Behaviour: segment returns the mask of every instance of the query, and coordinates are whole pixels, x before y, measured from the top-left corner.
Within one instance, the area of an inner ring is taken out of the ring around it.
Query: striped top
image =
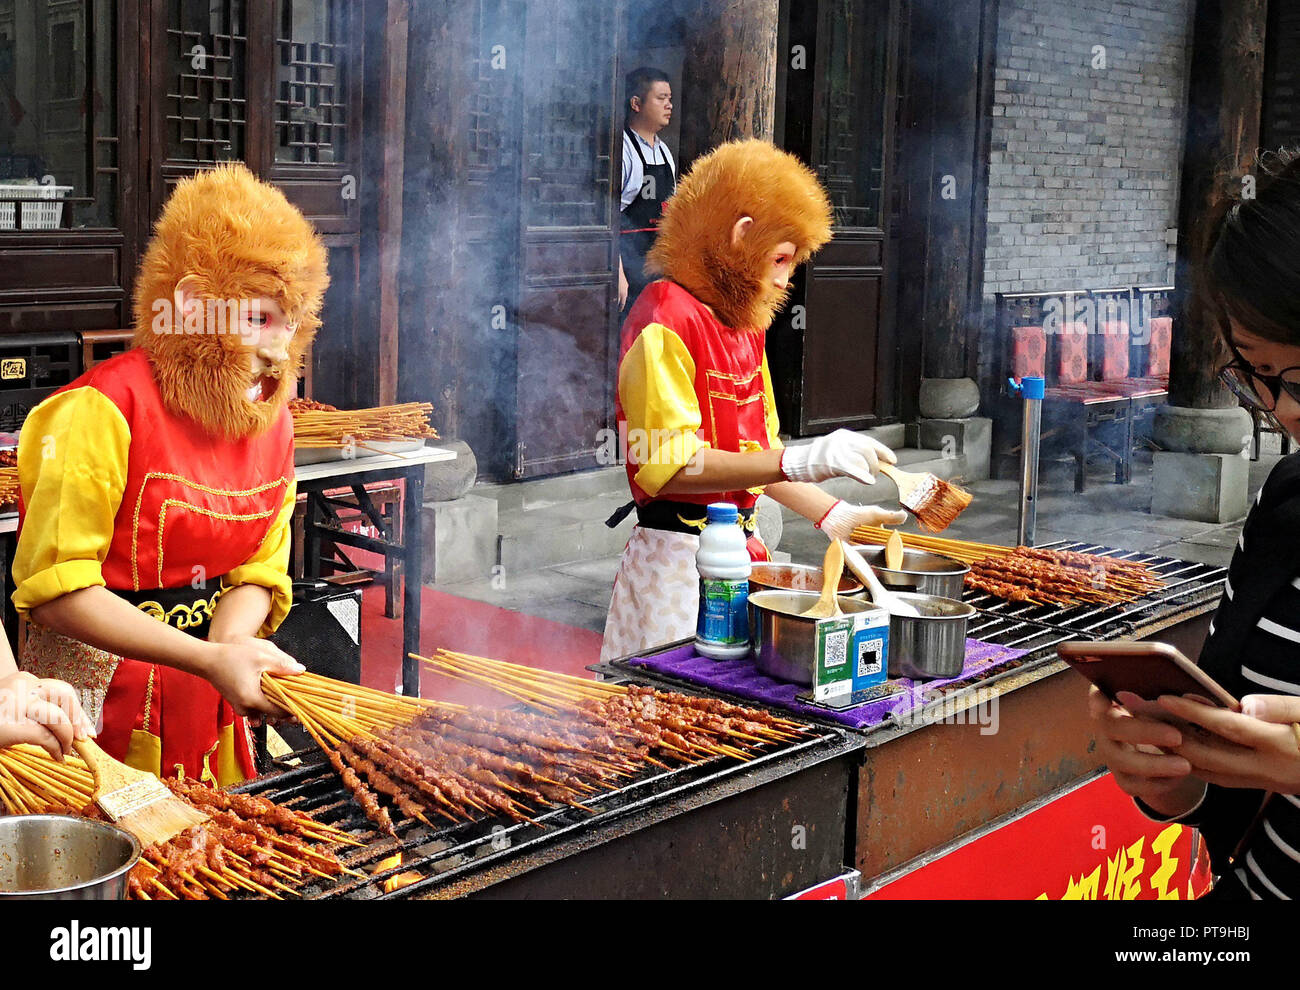
[[[1300,454],[1280,460],[1261,489],[1239,537],[1216,614],[1199,664],[1235,697],[1256,694],[1300,695]],[[1279,794],[1272,800],[1244,855],[1230,867],[1226,863],[1257,813],[1265,792],[1209,786],[1201,805],[1179,820],[1201,827],[1221,878],[1219,896],[1259,899],[1300,899],[1300,796]]]

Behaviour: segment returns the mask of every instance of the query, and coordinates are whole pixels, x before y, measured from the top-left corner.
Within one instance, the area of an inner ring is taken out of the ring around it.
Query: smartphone
[[[1074,641],[1057,645],[1058,655],[1113,700],[1120,691],[1130,692],[1144,699],[1148,703],[1131,712],[1172,722],[1173,716],[1155,703],[1161,695],[1192,696],[1209,704],[1236,712],[1240,710],[1239,702],[1207,674],[1170,645],[1151,641],[1127,641],[1093,642]]]

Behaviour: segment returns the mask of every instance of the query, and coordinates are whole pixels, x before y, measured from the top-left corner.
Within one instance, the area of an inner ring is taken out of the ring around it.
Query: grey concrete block
[[[946,456],[965,455],[965,468],[962,476],[968,481],[988,478],[990,474],[992,420],[983,416],[955,419],[921,419],[918,425],[920,447],[930,450],[937,450]]]
[[[460,499],[424,503],[422,515],[422,532],[424,539],[423,582],[436,584],[479,580],[490,576],[497,554],[497,503],[490,499],[468,495]]]
[[[1210,522],[1226,522],[1245,518],[1248,506],[1249,460],[1234,454],[1200,454],[1158,451],[1153,456],[1153,481],[1152,514]]]

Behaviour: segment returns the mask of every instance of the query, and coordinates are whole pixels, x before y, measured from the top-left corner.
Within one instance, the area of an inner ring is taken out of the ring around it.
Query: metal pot
[[[755,665],[760,671],[774,678],[807,686],[812,686],[816,647],[814,631],[817,620],[801,616],[818,601],[820,593],[770,590],[751,593],[748,600],[751,634],[754,638]],[[845,614],[854,614],[870,610],[875,607],[862,599],[841,595],[836,597],[840,608]]]
[[[885,567],[884,547],[878,544],[852,545],[871,566],[881,582],[889,590],[935,596],[957,600],[961,600],[965,576],[970,570],[968,565],[944,556],[906,547],[903,552],[903,567],[896,571]]]
[[[753,563],[749,580],[751,591],[774,590],[799,591],[813,591],[820,593],[824,573],[820,566],[789,563]],[[866,593],[863,586],[846,570],[841,577],[837,594],[860,597]]]
[[[961,674],[964,664],[967,621],[976,612],[972,606],[949,598],[909,593],[898,593],[898,598],[914,606],[921,616],[903,616],[891,614],[888,653],[889,677],[906,677],[916,679],[952,678]]]
[[[20,815],[0,818],[0,899],[37,900],[122,900],[127,896],[127,875],[141,855],[141,844],[132,834],[114,825],[89,819],[59,815]]]

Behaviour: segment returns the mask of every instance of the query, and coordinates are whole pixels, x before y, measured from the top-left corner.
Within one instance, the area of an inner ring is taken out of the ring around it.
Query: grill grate
[[[602,825],[665,802],[686,791],[733,779],[738,789],[745,776],[755,769],[816,751],[840,741],[844,735],[833,728],[808,724],[809,734],[795,743],[769,745],[748,762],[719,756],[705,763],[643,773],[616,790],[604,792],[582,802],[592,813],[568,806],[544,809],[532,817],[537,825],[500,818],[486,818],[431,828],[413,819],[400,818],[396,807],[389,807],[398,834],[395,838],[376,830],[350,796],[321,753],[314,747],[273,760],[273,772],[231,789],[265,797],[349,832],[366,846],[337,850],[346,866],[370,875],[364,880],[346,875],[300,888],[304,900],[341,899],[387,900],[437,895],[439,889],[464,876],[489,869],[519,854],[565,838],[593,832]],[[384,890],[385,881],[408,874],[419,878],[392,890]],[[384,860],[401,853],[401,864],[379,868]]]
[[[1077,551],[1145,564],[1166,583],[1166,588],[1125,604],[1064,606],[1010,602],[984,592],[968,590],[962,599],[985,615],[1034,623],[1070,633],[1070,638],[1113,639],[1139,637],[1169,625],[1189,612],[1202,611],[1205,604],[1219,599],[1227,572],[1223,567],[1159,556],[1141,551],[1128,551],[1085,542],[1060,541],[1044,545],[1044,549]]]

